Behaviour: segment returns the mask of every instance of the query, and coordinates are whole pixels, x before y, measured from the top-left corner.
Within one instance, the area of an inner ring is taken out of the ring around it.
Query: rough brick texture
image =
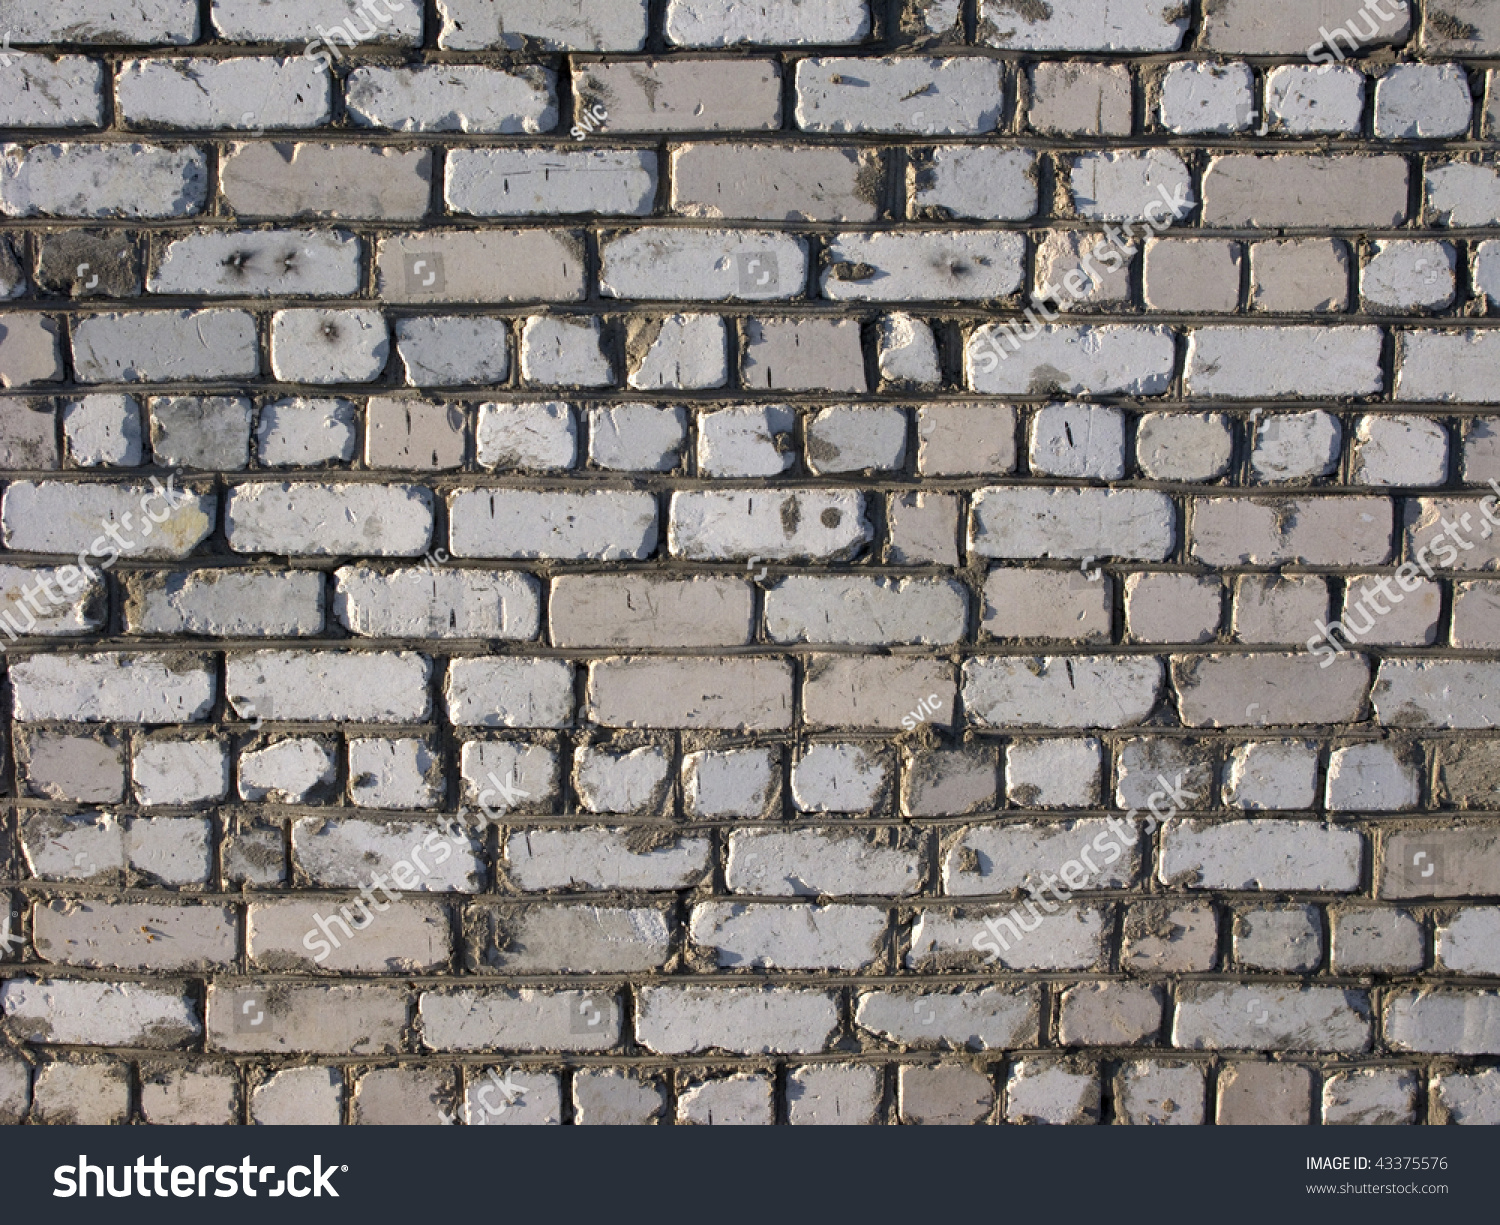
[[[1394,0],[1378,29],[1317,44],[1360,6],[1324,0],[387,0],[14,0],[0,22],[0,978],[0,1123],[1459,1123],[1500,1121],[1500,486],[1499,21],[1486,0]]]

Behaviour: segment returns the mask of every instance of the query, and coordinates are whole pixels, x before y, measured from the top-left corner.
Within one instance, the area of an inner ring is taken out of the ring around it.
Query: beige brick
[[[779,66],[772,59],[671,60],[614,60],[575,67],[572,86],[577,105],[601,105],[609,116],[601,123],[605,132],[748,131],[776,129],[781,124],[781,82]]]
[[[645,576],[564,576],[553,581],[548,612],[553,643],[561,647],[643,648],[742,646],[751,641],[752,586],[743,579],[721,578],[680,579]]]
[[[1347,246],[1342,240],[1309,238],[1255,242],[1250,247],[1251,277],[1249,303],[1252,309],[1269,312],[1339,312],[1347,309],[1349,304],[1351,263]]]
[[[601,660],[590,664],[586,705],[588,717],[601,725],[628,728],[648,727],[735,730],[772,730],[789,728],[792,716],[792,672],[783,660],[738,658],[731,660],[618,659]]]
[[[1240,295],[1240,272],[1243,256],[1241,243],[1222,240],[1155,239],[1146,246],[1144,268],[1144,288],[1146,305],[1156,310],[1201,313],[1232,312],[1238,307]]]
[[[1408,165],[1403,158],[1387,155],[1277,155],[1270,158],[1237,154],[1212,158],[1203,178],[1203,225],[1218,227],[1292,228],[1304,225],[1309,216],[1316,216],[1323,226],[1355,229],[1399,226],[1408,216]]]
[[[384,220],[416,220],[428,214],[433,157],[429,150],[339,144],[250,142],[228,146],[221,171],[221,190],[231,212],[244,218],[283,217],[364,218]]]
[[[733,143],[681,145],[672,154],[672,208],[685,216],[776,221],[874,221],[882,165],[874,153],[853,148],[821,147],[790,147]],[[715,81],[716,94],[724,82]]]

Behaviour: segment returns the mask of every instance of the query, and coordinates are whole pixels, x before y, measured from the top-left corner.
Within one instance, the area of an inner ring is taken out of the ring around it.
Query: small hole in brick
[[[839,526],[842,521],[842,512],[836,509],[831,508],[822,512],[820,519],[822,524],[826,527],[831,529]]]

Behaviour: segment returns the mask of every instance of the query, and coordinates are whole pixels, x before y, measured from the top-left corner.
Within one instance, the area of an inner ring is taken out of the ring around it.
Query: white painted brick
[[[794,765],[791,780],[792,796],[799,809],[806,812],[858,812],[872,808],[880,802],[889,784],[891,766],[884,757],[857,744],[817,743],[805,748]]]
[[[705,230],[661,227],[639,229],[600,241],[600,292],[607,297],[647,300],[719,301],[791,298],[801,294],[806,280],[808,257],[805,241],[792,235],[752,230]]]
[[[768,590],[765,600],[766,631],[773,641],[784,643],[808,642],[847,645],[952,645],[963,637],[967,616],[966,590],[953,580],[898,580],[794,575],[787,577]]]
[[[238,785],[241,799],[288,804],[305,803],[316,791],[329,789],[335,781],[337,770],[335,755],[328,745],[309,738],[289,738],[241,753],[238,765]]]
[[[693,907],[688,935],[693,942],[713,952],[720,967],[771,970],[839,969],[852,972],[867,969],[881,956],[888,920],[886,911],[877,907],[836,904],[827,906],[798,904],[719,902]]]
[[[377,638],[418,638],[439,637],[525,640],[537,637],[540,621],[540,588],[534,577],[516,572],[494,572],[419,567],[383,572],[365,565],[345,567],[335,573],[334,612],[342,625],[356,635]]]
[[[1024,220],[1035,215],[1038,203],[1037,158],[1031,151],[1001,149],[983,146],[937,146],[929,151],[911,150],[910,185],[913,214],[984,220]]]
[[[1060,0],[1043,8],[1020,7],[1009,0],[980,0],[978,38],[985,44],[1009,50],[1132,52],[1169,52],[1179,48],[1190,18],[1180,7],[1153,0]]]
[[[1176,820],[1168,824],[1162,836],[1162,853],[1158,873],[1162,883],[1187,888],[1240,890],[1350,892],[1361,884],[1365,839],[1354,830],[1302,821],[1226,821]]]
[[[1102,907],[1073,904],[1059,908],[1055,914],[1040,913],[1040,923],[1028,922],[1019,935],[1009,927],[1011,908],[971,908],[964,912],[924,910],[913,925],[910,951],[906,956],[907,968],[922,971],[956,967],[969,969],[980,963],[982,954],[989,948],[988,960],[1007,969],[1025,971],[1090,970],[1098,967],[1106,946],[1108,913]],[[1003,949],[984,924],[993,921],[1011,946]]]
[[[408,67],[363,66],[350,73],[345,88],[349,116],[356,126],[407,132],[451,131],[490,134],[536,134],[554,129],[558,119],[555,73],[533,65],[507,71],[482,65],[432,64]]]
[[[426,656],[406,652],[298,651],[266,650],[231,656],[226,662],[227,699],[242,718],[254,718],[258,712],[282,721],[344,721],[357,723],[422,721],[431,709],[427,688],[431,665]]]
[[[617,1042],[622,1019],[618,999],[611,993],[482,987],[423,992],[417,1007],[423,1043],[430,1050],[475,1051],[492,1049],[495,1033],[504,1032],[509,1050],[606,1050]],[[599,1022],[592,1030],[571,1022],[585,1009],[592,1009]]]
[[[1004,297],[1020,289],[1024,275],[1025,241],[1021,235],[995,232],[942,232],[932,233],[839,234],[828,242],[828,267],[821,280],[822,296],[835,301],[922,301],[985,300]]]
[[[652,211],[657,191],[657,154],[648,150],[597,150],[459,149],[449,152],[444,199],[455,213],[486,217],[599,213],[610,215],[647,215]]]
[[[1335,397],[1372,395],[1384,389],[1384,377],[1380,364],[1383,336],[1379,327],[1222,327],[1198,327],[1189,339],[1185,377],[1188,394],[1245,398],[1268,396]]]
[[[727,333],[724,321],[719,316],[679,314],[656,320],[631,321],[627,335],[627,383],[632,389],[651,390],[660,388],[709,389],[724,386],[728,379]],[[634,406],[621,406],[615,409],[600,409],[598,413],[619,413]],[[658,409],[653,411],[682,413],[680,409]],[[595,462],[603,463],[596,455]]]
[[[163,982],[153,984],[34,979],[17,976],[0,985],[0,1001],[10,1032],[30,1042],[63,1045],[169,1048],[185,1045],[201,1035],[202,1029],[190,999],[180,985]]]
[[[1017,893],[1034,884],[1046,889],[1054,885],[1042,885],[1043,873],[1074,860],[1087,875],[1085,884],[1075,885],[1063,880],[1068,889],[1114,889],[1130,887],[1140,873],[1142,824],[1132,819],[1085,819],[1038,824],[970,826],[948,851],[942,865],[944,892],[951,896],[978,896]],[[1096,871],[1088,872],[1088,861],[1096,864]],[[1115,852],[1112,858],[1104,852],[1107,847]]]
[[[439,46],[446,50],[480,50],[495,48],[518,51],[534,47],[547,51],[572,50],[599,52],[636,52],[644,47],[648,29],[646,0],[438,0],[437,10],[443,24],[439,33]]]
[[[226,749],[221,742],[210,740],[153,739],[137,743],[132,764],[132,776],[138,801],[144,806],[197,804],[224,799],[229,787],[229,768]]]
[[[231,379],[256,376],[260,368],[254,318],[246,311],[223,309],[103,314],[77,319],[73,332],[73,362],[80,382],[156,382]]]
[[[606,387],[614,383],[613,364],[606,349],[601,322],[597,317],[578,318],[551,316],[536,316],[526,320],[521,329],[521,373],[529,384],[541,386]]]
[[[754,988],[650,986],[638,991],[637,1035],[642,1045],[661,1055],[677,1055],[717,1049],[739,1054],[820,1052],[832,1038],[838,1023],[838,1000],[833,992],[775,987]]]
[[[1154,222],[1166,211],[1166,217],[1180,219],[1196,202],[1192,174],[1179,154],[1167,150],[1155,149],[1142,151],[1092,152],[1073,158],[1069,181],[1072,204],[1080,217],[1096,221],[1121,221],[1145,218]]]
[[[796,70],[796,123],[801,130],[826,133],[876,133],[938,135],[977,134],[995,130],[1000,122],[1005,95],[1002,65],[997,61],[975,56],[941,59],[912,56],[876,59],[810,58],[799,61]]]
[[[236,486],[229,491],[225,506],[225,534],[234,552],[310,556],[337,556],[349,554],[388,557],[417,557],[426,551],[431,540],[433,511],[431,491],[421,487],[362,484],[254,483]]]
[[[293,859],[314,885],[324,888],[359,889],[374,881],[376,872],[384,873],[402,892],[477,893],[483,889],[486,875],[482,848],[474,839],[477,829],[459,830],[424,819],[386,820],[347,815],[332,819],[323,816],[298,818],[291,825]],[[340,908],[332,899],[320,913],[332,917]],[[357,905],[351,913],[360,914]]]
[[[1166,495],[1149,491],[1125,490],[986,488],[975,494],[969,536],[969,549],[982,557],[1029,559],[1045,557],[1076,559],[1105,556],[1160,561],[1169,555],[1177,542],[1175,509]]]
[[[540,829],[511,833],[505,850],[508,875],[523,891],[567,889],[622,889],[647,892],[690,888],[702,880],[709,871],[711,850],[708,838],[679,835],[670,842],[634,849],[630,829]]]
[[[212,672],[203,657],[154,653],[103,653],[60,656],[36,655],[12,662],[9,673],[17,719],[28,721],[121,722],[164,724],[202,721],[213,706],[217,686]]]
[[[1254,103],[1254,76],[1248,65],[1186,62],[1170,65],[1162,79],[1159,112],[1162,126],[1174,133],[1235,133],[1250,127]]]
[[[1235,1050],[1312,1050],[1358,1054],[1371,1048],[1370,1009],[1366,992],[1338,987],[1299,987],[1274,984],[1203,983],[1186,985],[1179,990],[1172,1032],[1172,1045],[1182,1049]]]
[[[5,17],[17,43],[50,43],[68,40],[89,44],[124,45],[178,44],[195,42],[199,34],[198,7],[190,0],[130,0],[102,5],[96,0],[60,0],[56,3],[28,3],[14,5]]]
[[[872,23],[867,0],[806,0],[798,4],[781,6],[747,3],[742,0],[669,0],[666,11],[666,36],[670,42],[685,46],[725,47],[750,43],[780,45],[815,45],[860,42],[870,33]]]
[[[562,727],[571,723],[573,704],[573,666],[560,660],[500,658],[478,658],[451,661],[447,678],[446,699],[449,719],[456,725],[467,727]]]
[[[1280,130],[1290,135],[1355,134],[1359,131],[1364,108],[1366,88],[1364,73],[1352,66],[1324,64],[1319,66],[1291,65],[1276,67],[1267,74],[1267,115],[1262,121],[1273,120]]]
[[[1492,1055],[1500,1051],[1500,993],[1452,990],[1397,991],[1389,997],[1384,1027],[1387,1041],[1397,1050],[1455,1055]]]
[[[907,896],[919,889],[923,873],[917,851],[873,844],[863,834],[825,829],[802,829],[785,831],[739,831],[731,836],[725,879],[732,892],[764,897],[791,896],[808,897],[862,895]]]
[[[658,538],[656,498],[651,494],[621,491],[566,492],[497,489],[456,491],[450,498],[450,546],[455,556],[470,558],[562,558],[607,561],[648,558],[656,549]]]
[[[834,561],[856,556],[873,537],[862,494],[835,490],[787,490],[783,494],[728,491],[678,492],[671,498],[669,539],[672,555],[687,560],[748,560],[752,555],[775,561],[807,560]]]
[[[685,808],[691,814],[704,817],[761,816],[778,793],[780,780],[779,753],[765,749],[726,749],[687,753],[683,759],[683,791]]]
[[[208,171],[205,151],[194,146],[169,148],[138,143],[120,144],[55,143],[25,147],[13,144],[0,147],[0,215],[19,216],[162,218],[190,216],[202,212],[208,197]]]
[[[1409,139],[1466,136],[1471,125],[1473,102],[1466,71],[1462,66],[1451,64],[1399,64],[1389,69],[1375,84],[1374,130],[1376,137]]]
[[[769,1125],[774,1122],[773,1082],[770,1076],[742,1073],[700,1082],[682,1091],[678,1097],[677,1123],[681,1125],[711,1125],[734,1126]]]
[[[345,400],[292,398],[271,402],[261,409],[256,434],[256,452],[261,464],[271,466],[312,467],[331,462],[346,463],[353,459],[355,452],[355,410],[353,404]]]
[[[1123,325],[1077,326],[1046,325],[1028,332],[1025,320],[1017,324],[984,324],[971,334],[965,347],[966,380],[973,390],[984,395],[1031,394],[1039,386],[1061,394],[1095,394],[1160,395],[1167,390],[1176,366],[1173,333],[1167,328]]]
[[[360,286],[361,241],[343,231],[282,230],[278,231],[202,231],[168,242],[146,284],[151,293],[215,296],[353,296]]]
[[[0,78],[0,124],[8,128],[40,127],[44,128],[95,127],[103,124],[103,69],[99,61],[77,56],[50,57],[15,52],[11,50],[6,72]]]
[[[345,44],[337,40],[346,32],[359,34],[361,43],[413,45],[421,41],[422,11],[420,0],[383,0],[378,8],[363,0],[213,0],[211,15],[214,29],[229,42],[303,42],[313,30],[323,35],[324,27],[337,26],[332,45],[345,51]]]
[[[972,721],[982,727],[1121,727],[1142,723],[1155,706],[1165,672],[1159,660],[1149,657],[1080,656],[1041,659],[975,658],[964,663],[964,702]]]
[[[331,77],[321,65],[300,56],[282,59],[241,56],[222,59],[192,58],[127,61],[120,69],[116,82],[116,104],[121,121],[131,126],[194,129],[268,130],[309,128],[324,125],[332,118]]]

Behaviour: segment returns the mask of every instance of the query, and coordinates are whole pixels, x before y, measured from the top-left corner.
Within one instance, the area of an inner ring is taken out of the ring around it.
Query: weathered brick
[[[860,42],[871,30],[871,17],[867,0],[818,0],[782,8],[739,4],[732,0],[669,0],[666,12],[666,35],[671,42],[681,45],[722,47],[748,43],[790,44],[797,45]]]
[[[247,142],[230,144],[222,156],[219,182],[226,205],[241,218],[300,216],[416,220],[427,215],[431,194],[430,184],[434,162],[431,150],[345,144]]]
[[[479,50],[498,48],[515,51],[535,46],[543,50],[636,51],[644,45],[647,34],[647,0],[498,0],[439,0],[437,11],[442,21],[437,43],[445,50]]]
[[[226,697],[239,715],[251,718],[268,711],[282,721],[408,722],[424,720],[431,706],[427,689],[431,663],[425,656],[404,652],[358,652],[331,650],[308,652],[267,650],[232,656],[226,661]]]
[[[580,116],[586,106],[602,108],[607,116],[599,122],[606,133],[701,131],[758,131],[779,128],[782,112],[780,67],[772,59],[697,60],[675,59],[663,60],[592,62],[574,68],[573,91]]]
[[[229,547],[236,552],[313,556],[359,555],[393,557],[414,557],[423,554],[431,541],[433,510],[431,491],[411,486],[287,483],[250,483],[232,487],[226,498],[224,516]]]
[[[449,231],[397,235],[381,240],[376,265],[377,289],[383,300],[404,303],[570,301],[584,296],[584,267],[580,240],[570,232],[545,230]]]
[[[1005,93],[1000,62],[976,56],[947,58],[893,57],[878,59],[808,58],[798,62],[796,70],[796,123],[801,130],[813,132],[966,135],[992,131],[999,125]]]
[[[787,220],[866,222],[875,220],[880,162],[872,153],[856,148],[694,143],[675,148],[672,155],[672,208],[685,216],[716,219]]]
[[[785,298],[799,296],[805,283],[808,257],[805,241],[793,236],[765,231],[692,230],[681,228],[642,228],[600,241],[600,292],[608,297],[654,300],[704,301]]]
[[[126,61],[121,67],[115,81],[116,108],[122,122],[133,127],[181,129],[229,128],[298,129],[322,126],[332,118],[332,93],[329,75],[313,61],[298,57],[281,59],[244,56],[223,59],[191,58]]]
[[[586,705],[589,719],[605,726],[627,728],[648,727],[735,730],[772,730],[790,728],[792,713],[792,676],[790,666],[780,659],[641,659],[606,659],[590,664]]]
[[[187,380],[219,380],[252,377],[259,373],[260,365],[254,318],[246,311],[226,309],[100,314],[77,319],[73,332],[73,362],[78,378],[86,382],[165,382]]]
[[[553,644],[563,647],[643,648],[741,646],[751,641],[751,588],[744,580],[725,578],[680,579],[643,576],[564,576],[555,579],[551,588],[548,616]]]
[[[1172,6],[1164,6],[1153,0],[1130,0],[1123,4],[1102,0],[1070,0],[1036,9],[1007,0],[980,0],[978,34],[982,43],[1008,50],[1033,51],[1169,52],[1179,48],[1188,23],[1188,16]]]
[[[638,992],[637,1034],[642,1044],[658,1054],[671,1055],[718,1049],[737,1054],[818,1052],[831,1040],[839,1019],[836,994],[825,991],[773,987],[751,988],[648,986]]]
[[[482,217],[594,213],[644,216],[652,211],[657,189],[657,155],[650,151],[558,151],[463,149],[450,152],[444,189],[446,204],[456,213]]]
[[[1159,877],[1166,884],[1205,889],[1350,892],[1358,887],[1363,874],[1365,840],[1357,831],[1308,822],[1247,820],[1215,822],[1183,819],[1169,823],[1163,835]]]
[[[535,134],[552,130],[558,122],[555,75],[551,70],[527,65],[512,72],[480,65],[441,64],[406,67],[367,66],[355,69],[344,83],[347,111],[356,126],[399,131],[454,131],[493,134]]]
[[[208,197],[208,173],[206,152],[196,147],[169,148],[138,143],[126,144],[57,143],[31,146],[7,145],[0,147],[0,214],[22,217],[50,216],[67,218],[102,217],[149,219],[182,217],[203,213]]]
[[[204,1031],[183,985],[161,980],[151,984],[14,977],[0,985],[0,1005],[6,1017],[8,1031],[27,1042],[57,1045],[108,1046],[166,1049],[184,1046],[200,1037]]]

